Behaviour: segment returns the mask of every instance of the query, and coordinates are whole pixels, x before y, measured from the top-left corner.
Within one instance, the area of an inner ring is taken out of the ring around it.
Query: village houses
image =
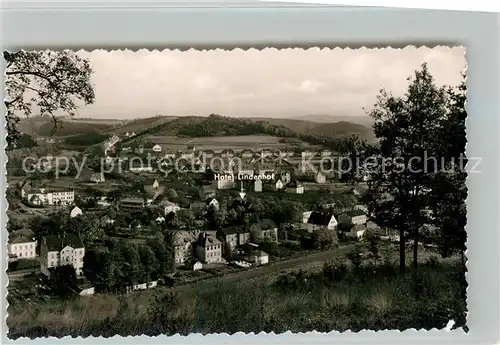
[[[26,200],[32,204],[37,206],[46,205],[52,206],[53,205],[71,205],[74,201],[74,190],[67,188],[27,188],[23,187],[21,190],[21,194],[22,198]]]
[[[262,192],[263,188],[263,183],[261,179],[258,179],[254,181],[254,191],[257,192]]]
[[[241,246],[251,241],[251,233],[243,227],[233,226],[235,227],[229,227],[221,229],[218,235],[228,246],[230,249],[234,250],[237,246]]]
[[[250,230],[253,240],[257,242],[269,242],[278,243],[278,229],[276,225],[272,220],[268,219],[263,219],[258,223],[251,226]]]
[[[295,180],[296,181],[291,181],[286,187],[286,191],[287,193],[298,194],[302,194],[304,193],[304,189],[303,185],[299,182]]]
[[[100,183],[105,182],[105,180],[104,173],[100,172],[101,173],[93,173],[90,178],[90,181],[96,183]]]
[[[40,259],[41,271],[45,276],[50,276],[50,270],[57,267],[65,265],[69,265],[73,266],[76,272],[77,276],[81,276],[83,273],[83,260],[85,253],[85,249],[81,238],[75,234],[64,234],[59,236],[53,235],[43,237],[40,247]]]
[[[212,235],[211,235],[204,232],[200,234],[196,246],[196,253],[199,260],[204,263],[219,263],[223,262],[222,257],[222,243],[218,240]]]
[[[169,201],[165,201],[164,203],[163,201],[164,211],[165,216],[171,212],[176,213],[181,208],[176,204],[174,203]]]
[[[215,210],[219,210],[219,203],[217,199],[213,198],[208,198],[206,201],[207,207],[209,208],[213,208]]]
[[[119,204],[120,210],[127,212],[134,212],[143,210],[146,206],[146,201],[142,198],[125,198],[121,200],[120,200]]]
[[[367,223],[367,217],[366,213],[362,210],[351,210],[353,211],[346,212],[338,216],[340,224],[355,225],[362,225]]]
[[[333,213],[329,212],[312,211],[308,211],[303,213],[303,223],[300,229],[306,230],[309,232],[313,232],[319,229],[325,229],[335,231],[338,225],[338,223]]]
[[[37,242],[35,238],[31,237],[21,233],[11,233],[9,236],[7,250],[9,258],[9,261],[15,261],[21,259],[32,259],[36,257],[36,252]]]
[[[77,206],[76,206],[72,208],[70,212],[70,218],[74,218],[83,214],[82,210]]]
[[[326,183],[326,177],[322,172],[318,172],[316,175],[316,183],[321,184],[322,184]]]
[[[178,265],[185,264],[187,260],[194,256],[193,245],[197,239],[195,235],[188,231],[176,231],[174,237],[174,251],[175,263]]]

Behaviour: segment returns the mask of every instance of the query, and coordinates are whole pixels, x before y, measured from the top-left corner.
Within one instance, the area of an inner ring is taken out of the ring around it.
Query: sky
[[[92,82],[95,87],[96,98],[94,104],[78,110],[78,115],[84,117],[117,118],[130,119],[160,115],[181,116],[191,115],[204,116],[214,113],[235,117],[279,117],[288,118],[313,114],[345,116],[364,116],[363,107],[371,108],[381,87],[400,95],[406,90],[408,83],[407,78],[426,61],[437,85],[457,85],[466,66],[465,47],[448,48],[443,46],[434,48],[368,49],[281,49],[250,50],[170,51],[113,51],[97,50],[90,52],[79,51],[78,55],[89,58],[93,71]]]

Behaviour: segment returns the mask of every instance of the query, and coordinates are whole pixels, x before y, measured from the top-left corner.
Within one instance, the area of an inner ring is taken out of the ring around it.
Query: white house
[[[276,225],[272,220],[268,219],[264,219],[253,225],[250,228],[251,236],[254,241],[259,242],[266,241],[276,243],[278,242],[278,229]]]
[[[138,172],[152,172],[154,171],[153,167],[149,166],[144,166],[132,167],[132,166],[129,168],[130,172],[140,173]]]
[[[281,174],[281,179],[284,184],[289,184],[287,183],[291,182],[291,174],[288,172]]]
[[[282,181],[281,180],[277,180],[275,184],[275,190],[277,190],[278,191],[283,189],[284,187],[284,185]]]
[[[234,174],[230,173],[226,175],[227,174],[223,173],[225,175],[222,175],[217,179],[212,182],[218,187],[216,188],[221,190],[234,188],[235,184],[235,178]]]
[[[153,146],[152,150],[155,152],[160,152],[162,151],[162,147],[159,145],[157,144]]]
[[[74,203],[74,190],[64,188],[58,189],[53,188],[49,189],[43,188],[21,188],[21,196],[25,199],[31,203],[35,205],[68,205]]]
[[[90,178],[90,181],[96,183],[106,182],[105,181],[104,173],[100,172],[102,173],[93,173]]]
[[[107,207],[111,206],[111,203],[106,199],[108,198],[104,196],[100,198],[101,199],[97,201],[97,205],[101,207]]]
[[[301,153],[302,158],[307,158],[314,157],[316,154],[316,152],[312,151],[310,151],[306,150]]]
[[[95,291],[95,289],[92,285],[91,287],[87,287],[80,289],[79,294],[81,296],[87,296],[94,295]]]
[[[32,259],[36,257],[36,253],[37,241],[33,238],[31,238],[23,234],[14,234],[9,237],[7,249],[10,261],[15,261],[21,259]]]
[[[200,262],[198,261],[194,263],[192,268],[194,272],[195,271],[200,270],[203,268],[203,264]]]
[[[83,214],[82,210],[77,206],[76,206],[72,208],[70,212],[70,218],[74,218],[78,216]]]
[[[206,200],[207,207],[211,207],[216,210],[220,209],[219,208],[219,203],[217,199],[213,198],[210,198]]]
[[[76,272],[77,276],[81,276],[83,273],[83,260],[85,253],[84,245],[80,237],[75,234],[66,234],[58,236],[52,235],[43,238],[40,247],[40,256],[41,272],[47,276],[50,276],[50,269],[65,265],[69,265],[73,266]]]
[[[253,250],[248,254],[246,259],[250,262],[251,262],[258,266],[268,264],[269,262],[269,255],[263,251],[261,250]]]
[[[206,233],[201,233],[198,239],[196,249],[196,253],[198,258],[201,262],[208,263],[218,263],[222,262],[222,243],[213,236]]]
[[[164,207],[164,214],[166,215],[170,213],[171,212],[175,213],[176,212],[179,210],[180,210],[180,208],[177,204],[167,201],[163,203]]]
[[[327,183],[326,182],[326,177],[323,173],[319,172],[316,175],[316,183],[321,184]]]
[[[299,194],[303,194],[304,192],[304,187],[297,181],[292,181],[287,185],[286,190],[287,193]]]
[[[309,214],[307,221],[303,224],[302,229],[306,230],[309,232],[313,232],[319,229],[325,229],[335,231],[338,225],[338,223],[333,213],[329,212],[318,212],[314,211]],[[308,212],[303,213],[303,220],[306,217]]]
[[[355,238],[359,240],[363,239],[367,228],[366,227],[365,225],[356,225],[350,229],[350,231],[345,233],[346,236],[351,238]]]
[[[155,179],[152,185],[153,189],[158,189],[159,187],[159,182]]]
[[[305,211],[307,212],[303,212],[302,222],[303,224],[307,223],[310,217],[313,212],[314,211]]]
[[[254,186],[254,191],[257,192],[262,192],[263,185],[262,180],[258,179],[256,181],[255,179]]]
[[[174,237],[174,253],[175,263],[179,265],[184,263],[190,258],[193,253],[193,243],[195,243],[197,239],[195,235],[188,231],[176,231]]]
[[[368,208],[364,205],[357,205],[355,206],[354,206],[353,210],[359,210],[365,212],[363,213],[368,213]]]
[[[338,216],[340,224],[358,225],[362,225],[367,223],[367,217],[366,213],[362,210],[354,210],[342,214]]]

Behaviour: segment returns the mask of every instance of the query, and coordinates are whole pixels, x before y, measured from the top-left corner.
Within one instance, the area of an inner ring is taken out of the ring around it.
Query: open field
[[[97,295],[69,300],[52,299],[50,303],[36,300],[10,303],[8,322],[11,337],[28,336],[77,334],[83,336],[98,332],[103,336],[116,334],[120,330],[127,330],[129,335],[154,332],[156,327],[168,327],[159,331],[170,333],[202,332],[271,331],[276,332],[310,330],[324,331],[388,327],[402,330],[410,327],[425,328],[438,325],[444,327],[450,318],[463,325],[464,311],[464,298],[450,299],[450,296],[462,296],[464,283],[456,278],[463,275],[463,270],[455,259],[440,260],[432,265],[427,264],[422,256],[418,279],[423,287],[416,292],[411,271],[403,276],[398,275],[396,267],[389,263],[376,267],[369,264],[358,269],[351,268],[343,275],[332,274],[325,270],[324,263],[336,258],[341,259],[350,248],[346,247],[336,252],[317,253],[306,258],[288,260],[257,269],[243,270],[221,276],[216,275],[193,283],[169,289],[161,286],[149,291],[138,292],[123,296]],[[153,296],[166,291],[175,292],[173,301],[161,300],[155,302],[168,309],[168,313],[158,315],[160,324],[155,324],[155,317],[149,308]],[[415,326],[415,315],[419,322]]]
[[[198,150],[234,149],[284,149],[292,147],[290,143],[282,143],[279,141],[283,138],[266,135],[246,135],[244,136],[231,136],[209,137],[186,138],[171,136],[148,136],[144,138],[155,144],[161,145],[163,150],[176,150],[185,149],[187,145],[192,145]],[[296,142],[304,146],[311,146],[308,144],[297,140]]]
[[[81,118],[75,117],[73,118],[65,118],[63,122],[81,123],[94,124],[99,124],[115,126],[120,126],[126,124],[129,120],[117,119],[95,118]]]

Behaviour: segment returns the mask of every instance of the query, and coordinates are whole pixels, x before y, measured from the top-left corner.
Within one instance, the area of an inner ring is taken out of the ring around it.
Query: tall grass
[[[10,338],[48,336],[93,336],[134,335],[147,334],[151,335],[199,332],[203,333],[270,332],[281,333],[287,331],[298,332],[317,331],[321,332],[369,329],[373,330],[414,328],[419,329],[443,328],[452,318],[458,327],[465,327],[466,305],[464,268],[455,262],[431,263],[419,267],[418,272],[409,271],[403,276],[397,274],[394,265],[385,264],[376,267],[371,265],[347,269],[341,264],[334,263],[325,266],[322,272],[313,274],[301,271],[287,274],[277,278],[275,283],[264,285],[222,282],[216,285],[204,286],[202,282],[198,291],[175,295],[166,302],[148,300],[141,296],[120,300],[116,297],[98,296],[55,304],[37,304],[34,308],[10,307],[8,322]]]

